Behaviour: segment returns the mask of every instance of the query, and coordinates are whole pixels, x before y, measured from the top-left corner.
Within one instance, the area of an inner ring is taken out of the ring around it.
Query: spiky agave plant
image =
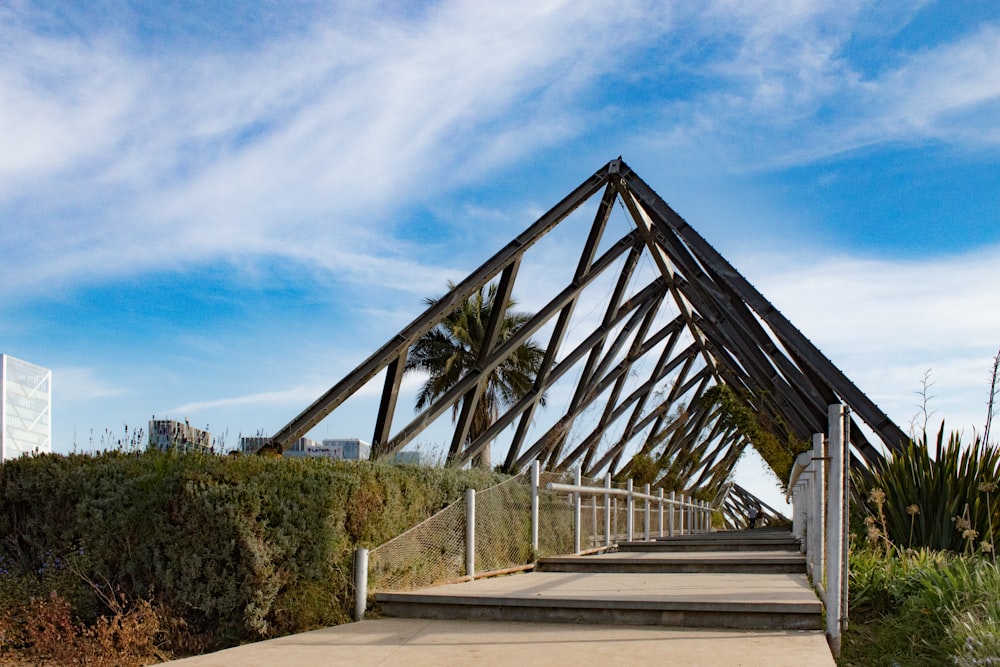
[[[1000,449],[985,443],[978,437],[970,444],[962,445],[960,433],[952,432],[945,441],[945,431],[943,422],[934,444],[929,443],[927,434],[910,442],[903,451],[890,455],[880,468],[872,470],[871,480],[865,480],[856,474],[854,484],[869,499],[872,488],[884,490],[884,500],[881,508],[884,524],[883,531],[890,542],[900,548],[915,548],[924,547],[962,552],[969,550],[971,530],[975,532],[978,542],[974,546],[989,552],[994,542],[993,527],[998,525],[997,520],[1000,504],[994,490],[1000,478]],[[869,516],[878,516],[880,511],[867,500],[860,507]]]

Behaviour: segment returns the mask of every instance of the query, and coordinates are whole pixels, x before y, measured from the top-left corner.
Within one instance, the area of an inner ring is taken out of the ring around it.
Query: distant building
[[[212,452],[211,433],[191,426],[186,421],[183,423],[172,420],[154,420],[149,421],[149,449],[159,449],[163,451],[176,450],[187,452],[193,451]]]
[[[0,354],[0,460],[9,460],[26,454],[51,453],[51,371],[4,354]]]
[[[251,454],[256,452],[271,439],[267,436],[240,436],[239,452],[247,454]],[[320,443],[305,437],[303,437],[298,440],[290,447],[284,451],[283,455],[289,457],[304,456],[308,448],[316,446]]]
[[[351,439],[324,439],[321,446],[312,448],[307,454],[311,456],[326,456],[333,459],[350,460],[365,460],[369,459],[371,451],[371,445],[363,440],[355,438]]]

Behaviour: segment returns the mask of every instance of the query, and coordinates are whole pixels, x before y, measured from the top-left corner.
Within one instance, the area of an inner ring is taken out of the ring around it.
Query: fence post
[[[531,551],[532,559],[537,559],[539,554],[539,493],[540,471],[540,463],[537,459],[532,462],[531,473]]]
[[[581,507],[582,493],[578,491],[574,495],[574,541],[575,553],[578,554],[582,551],[581,547],[582,529]],[[582,480],[582,472],[580,468],[576,468],[574,479],[575,486],[581,486]]]
[[[631,542],[634,538],[634,508],[633,485],[633,481],[631,478],[627,480],[627,514],[626,523],[627,541]]]
[[[611,522],[611,496],[610,492],[611,486],[611,475],[607,474],[605,478],[605,486],[606,492],[604,497],[605,499],[605,513],[604,518],[605,530],[606,546],[609,547],[612,545]]]
[[[588,545],[592,548],[598,546],[598,503],[596,495],[591,495],[592,526],[591,538]]]
[[[355,584],[355,596],[354,619],[357,621],[363,620],[366,609],[367,601],[368,559],[369,551],[365,548],[357,548],[355,551],[355,570],[354,574]]]
[[[646,483],[644,487],[645,503],[645,515],[644,519],[645,541],[649,541],[651,537],[651,501],[649,497],[650,493],[650,485]]]
[[[824,459],[825,439],[822,433],[813,434],[812,489],[812,498],[809,505],[815,515],[815,520],[809,523],[814,528],[812,542],[808,547],[814,551],[810,556],[813,564],[814,582],[822,582],[825,565],[825,551],[824,514],[826,510],[825,503],[825,481],[826,477],[825,470],[826,463]],[[807,533],[807,540],[811,539]]]
[[[676,501],[676,491],[670,491],[670,509],[668,525],[668,533],[669,537],[674,537],[675,533],[675,523]]]
[[[842,602],[843,596],[842,587],[846,580],[843,556],[843,523],[846,518],[844,508],[844,460],[846,456],[846,449],[844,439],[844,406],[839,404],[829,405],[828,418],[828,444],[829,467],[828,473],[829,487],[827,491],[826,576],[826,630],[831,650],[835,658],[840,657],[841,629],[843,617]]]
[[[615,539],[617,542],[618,534],[618,499],[617,495],[612,497],[613,520],[613,524],[612,528]]]
[[[476,490],[471,488],[466,490],[466,573],[470,581],[474,580],[475,570],[475,502]]]
[[[664,490],[660,486],[658,494],[659,509],[658,532],[658,537],[663,539],[664,533]]]

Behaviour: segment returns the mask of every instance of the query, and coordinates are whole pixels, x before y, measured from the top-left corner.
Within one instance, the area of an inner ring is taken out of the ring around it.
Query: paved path
[[[744,631],[673,628],[654,626],[599,626],[559,623],[534,623],[381,618],[281,638],[168,663],[180,667],[262,667],[267,666],[298,667],[329,666],[430,667],[514,665],[519,667],[559,665],[565,667],[657,664],[696,667],[836,667],[821,631]]]
[[[775,532],[751,531],[746,536],[717,534],[666,539],[657,545],[642,543],[607,556],[543,559],[539,571],[409,592],[377,595],[383,613],[391,618],[378,618],[254,644],[170,663],[186,667],[281,665],[291,667],[318,665],[445,667],[452,665],[636,665],[648,664],[783,667],[836,667],[821,628],[821,606],[807,580],[795,543]]]

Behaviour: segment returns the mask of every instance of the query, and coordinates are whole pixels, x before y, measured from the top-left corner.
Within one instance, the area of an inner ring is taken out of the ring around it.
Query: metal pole
[[[678,495],[678,504],[677,508],[678,514],[678,535],[683,536],[685,533],[685,523],[684,502],[685,498],[683,492]]]
[[[618,497],[614,495],[612,499],[613,515],[613,532],[615,541],[617,541],[618,535],[618,519],[619,521],[618,512]]]
[[[582,495],[579,491],[574,494],[574,539],[575,553],[578,554],[582,551],[581,546],[582,531],[581,506]],[[580,467],[575,470],[574,482],[577,487],[581,486],[582,478],[582,473]]]
[[[664,535],[664,491],[661,486],[658,493],[659,512],[658,525],[658,535],[661,539]]]
[[[604,519],[606,546],[610,547],[612,543],[611,524],[612,512],[611,501],[611,496],[609,492],[611,488],[611,477],[609,473],[605,478],[605,488],[607,492],[605,494],[605,514]]]
[[[815,514],[815,521],[811,523],[814,529],[815,540],[809,547],[815,551],[810,556],[813,562],[814,582],[821,582],[825,568],[825,523],[824,519],[826,495],[825,490],[826,467],[825,454],[825,439],[822,433],[813,434],[813,459],[812,466],[813,474],[812,499],[810,506]]]
[[[467,489],[466,494],[466,507],[467,511],[466,524],[466,573],[470,581],[474,579],[475,571],[475,503],[476,493],[475,489]]]
[[[633,479],[627,479],[627,516],[626,521],[627,541],[631,542],[634,538],[634,508],[633,485]]]
[[[537,459],[533,461],[531,469],[531,541],[532,559],[538,558],[539,550],[539,493],[540,471],[540,463]]]
[[[355,551],[355,570],[354,574],[355,586],[355,596],[354,619],[357,621],[363,620],[366,609],[367,599],[368,561],[369,551],[365,548],[357,548]]]
[[[675,534],[675,523],[676,501],[676,491],[670,491],[670,509],[668,525],[668,533],[669,537],[673,537]]]
[[[589,542],[589,547],[596,547],[598,544],[598,503],[596,495],[592,495],[591,498],[592,526],[591,538]]]
[[[649,541],[651,537],[651,501],[649,497],[650,493],[650,485],[646,484],[644,487],[644,494],[646,495],[645,502],[645,514],[644,519],[645,541]]]
[[[843,443],[842,472],[843,496],[843,513],[841,523],[841,557],[842,567],[841,590],[841,632],[845,632],[848,628],[849,608],[849,524],[851,495],[850,490],[851,479],[850,474],[851,457],[850,453],[851,431],[850,406],[844,406],[842,437]]]
[[[827,533],[826,601],[826,630],[831,650],[835,658],[840,656],[842,611],[843,550],[841,542],[843,533],[844,508],[843,461],[845,454],[843,426],[844,410],[842,405],[829,405],[828,424],[829,485],[827,499]]]

